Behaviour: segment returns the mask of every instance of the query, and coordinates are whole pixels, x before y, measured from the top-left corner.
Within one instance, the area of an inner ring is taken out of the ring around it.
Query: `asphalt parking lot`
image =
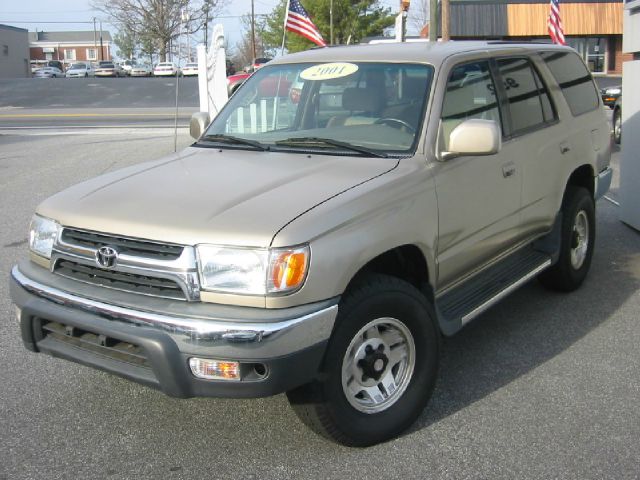
[[[42,199],[79,181],[138,162],[154,159],[173,150],[173,138],[166,129],[103,131],[78,130],[72,134],[45,132],[0,134],[0,277],[0,383],[0,478],[231,478],[235,479],[346,478],[442,478],[453,479],[540,478],[611,479],[637,478],[640,474],[640,327],[640,234],[618,221],[616,204],[603,199],[598,205],[598,238],[591,272],[583,288],[570,295],[550,293],[533,281],[470,324],[454,338],[444,340],[441,374],[433,399],[414,427],[396,440],[367,449],[349,449],[326,442],[308,431],[291,412],[283,395],[260,400],[171,399],[161,393],[79,365],[28,352],[22,347],[8,294],[7,280],[11,266],[26,255],[28,219]],[[616,178],[609,198],[618,200]],[[178,144],[186,146],[190,140],[182,133]]]

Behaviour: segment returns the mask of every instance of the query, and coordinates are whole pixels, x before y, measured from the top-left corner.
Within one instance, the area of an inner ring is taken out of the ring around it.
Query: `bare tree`
[[[161,61],[166,61],[168,46],[179,35],[182,27],[182,33],[192,34],[205,27],[206,21],[214,18],[226,0],[92,0],[92,7],[105,13],[124,29],[134,34],[139,38],[147,38],[157,48]],[[188,19],[183,23],[182,12],[188,12]]]
[[[243,32],[242,39],[236,43],[235,50],[237,51],[232,56],[235,66],[239,69],[254,63],[251,33],[251,19],[250,15],[244,15],[241,20]],[[271,56],[269,51],[267,53],[263,39],[263,33],[265,29],[265,20],[263,16],[258,16],[255,23],[256,45],[256,58]]]
[[[409,11],[409,24],[412,29],[416,31],[418,35],[427,23],[429,23],[430,11],[430,4],[429,0],[421,0],[412,2],[411,7]]]

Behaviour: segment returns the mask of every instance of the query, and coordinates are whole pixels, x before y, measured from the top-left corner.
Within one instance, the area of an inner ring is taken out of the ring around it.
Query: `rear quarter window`
[[[573,115],[577,116],[596,109],[599,107],[599,98],[598,93],[594,85],[591,75],[582,61],[579,56],[575,53],[563,51],[547,51],[539,53],[549,68],[553,76],[558,83]]]

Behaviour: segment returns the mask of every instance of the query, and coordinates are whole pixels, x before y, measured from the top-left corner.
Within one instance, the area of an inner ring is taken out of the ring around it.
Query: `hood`
[[[77,185],[55,195],[41,204],[38,209],[39,214],[56,220],[65,226],[132,237],[189,245],[205,243],[259,247],[269,247],[274,235],[288,223],[326,200],[395,168],[398,163],[396,159],[313,155],[293,153],[249,151],[190,147],[182,152],[158,161],[139,165],[101,176]]]

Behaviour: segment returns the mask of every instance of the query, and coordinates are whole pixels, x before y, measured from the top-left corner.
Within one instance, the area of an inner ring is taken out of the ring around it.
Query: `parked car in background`
[[[231,95],[251,76],[251,73],[241,72],[227,77],[227,84],[228,94]]]
[[[122,70],[124,71],[125,75],[130,76],[131,74],[132,69],[136,66],[136,62],[133,60],[126,59],[128,60],[123,61],[121,65]]]
[[[197,76],[198,74],[198,64],[196,63],[188,63],[182,68],[182,72],[181,70],[183,76]]]
[[[622,88],[619,84],[618,86],[607,87],[601,89],[601,94],[603,102],[605,105],[613,109],[615,104],[617,100],[622,94]]]
[[[95,77],[95,71],[93,67],[90,63],[77,63],[70,66],[67,70],[65,74],[66,78],[91,77]]]
[[[132,66],[131,70],[129,75],[132,77],[148,77],[152,75],[152,69],[149,65],[143,64],[145,65],[138,65]]]
[[[622,114],[622,95],[620,94],[616,100],[613,106],[613,137],[616,144],[621,144]]]
[[[62,62],[57,60],[50,60],[46,61],[38,60],[33,60],[30,62],[31,68],[31,73],[34,74],[39,69],[47,67],[53,67],[57,68],[63,72],[65,71],[64,66]]]
[[[176,76],[178,73],[178,69],[176,65],[171,62],[160,62],[154,67],[153,72],[153,76]]]
[[[253,65],[254,70],[260,68],[273,59],[269,58],[256,58],[254,61],[252,67]]]
[[[226,61],[226,75],[227,77],[236,73],[236,69],[234,64],[228,59]]]
[[[55,78],[64,77],[64,73],[61,69],[54,67],[45,67],[37,70],[34,74],[34,78]]]
[[[95,73],[95,77],[120,77],[125,75],[121,68],[113,63],[100,62],[100,65],[96,68]]]

